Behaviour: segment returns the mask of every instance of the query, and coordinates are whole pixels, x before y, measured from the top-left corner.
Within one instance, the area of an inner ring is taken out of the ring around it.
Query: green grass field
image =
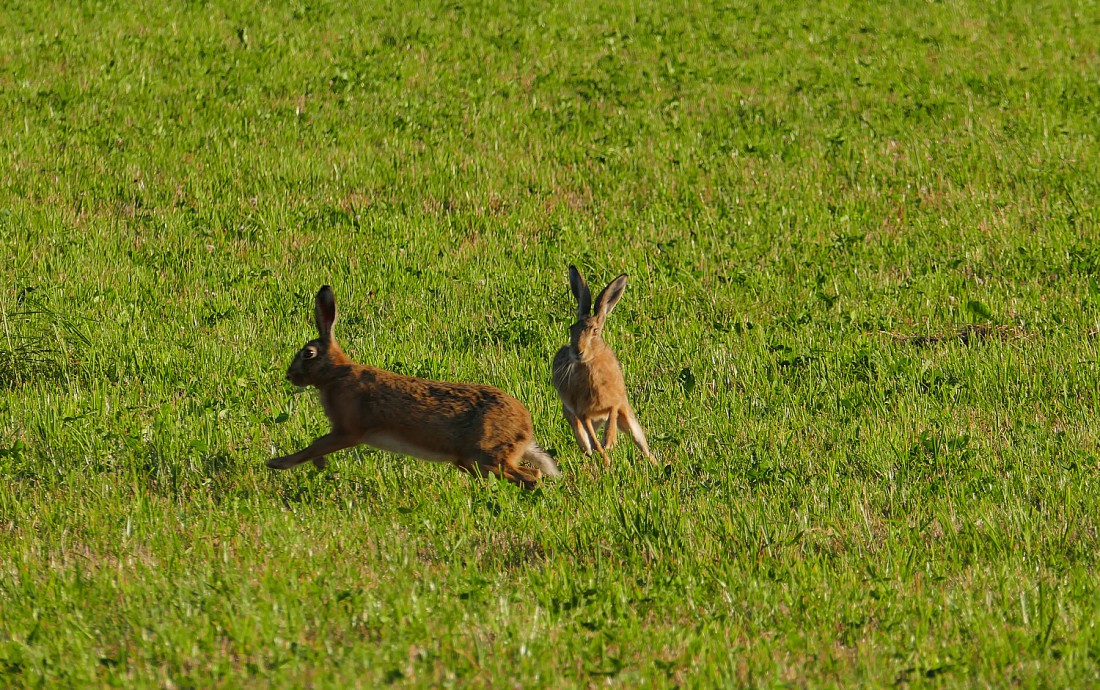
[[[1100,11],[1095,2],[814,3],[782,10],[767,3],[556,2],[525,10],[504,2],[358,6],[320,0],[276,8],[237,2],[6,4],[0,7],[0,619],[0,686],[272,687],[1081,686],[1100,684],[1100,421],[1100,176]],[[297,450],[328,427],[317,399],[284,381],[285,366],[312,331],[312,295],[330,282],[342,311],[336,334],[352,357],[407,374],[497,385],[524,401],[565,476],[533,493],[364,447],[334,455],[327,470],[268,471],[265,460]],[[623,271],[631,282],[606,331],[661,466],[649,466],[627,442],[615,449],[611,471],[579,453],[549,382],[551,360],[575,312],[565,275],[572,262],[599,288]]]

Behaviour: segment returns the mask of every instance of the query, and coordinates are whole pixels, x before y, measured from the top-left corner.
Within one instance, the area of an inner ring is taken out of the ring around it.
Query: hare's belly
[[[451,462],[455,459],[453,454],[444,453],[424,446],[399,435],[385,432],[375,432],[364,435],[361,441],[366,444],[379,449],[399,454],[407,455],[433,462]]]

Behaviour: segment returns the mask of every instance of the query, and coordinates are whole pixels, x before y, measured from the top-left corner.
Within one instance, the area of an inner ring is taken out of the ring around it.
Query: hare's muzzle
[[[299,387],[303,387],[305,385],[300,380],[302,375],[301,372],[297,372],[293,366],[288,369],[286,376],[286,380],[295,385]]]

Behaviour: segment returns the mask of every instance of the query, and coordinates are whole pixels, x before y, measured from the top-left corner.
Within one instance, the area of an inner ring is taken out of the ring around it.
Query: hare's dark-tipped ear
[[[584,279],[575,266],[569,265],[569,281],[571,290],[578,303],[578,320],[588,316],[591,312],[591,303],[592,305],[591,293]]]
[[[622,274],[612,281],[598,296],[595,303],[595,315],[602,320],[606,318],[611,312],[624,293],[627,282],[627,274]]]
[[[330,286],[324,285],[318,292],[315,299],[315,320],[320,339],[324,341],[331,340],[333,328],[337,314],[334,294]]]

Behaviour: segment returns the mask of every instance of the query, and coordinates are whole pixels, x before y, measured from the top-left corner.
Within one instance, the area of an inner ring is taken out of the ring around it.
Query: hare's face
[[[587,359],[586,355],[592,354],[601,342],[601,336],[603,321],[595,317],[586,317],[573,324],[570,328],[572,349],[580,359]]]
[[[287,371],[287,379],[292,383],[301,387],[315,384],[319,373],[328,359],[326,344],[320,340],[312,340],[297,352]]]

